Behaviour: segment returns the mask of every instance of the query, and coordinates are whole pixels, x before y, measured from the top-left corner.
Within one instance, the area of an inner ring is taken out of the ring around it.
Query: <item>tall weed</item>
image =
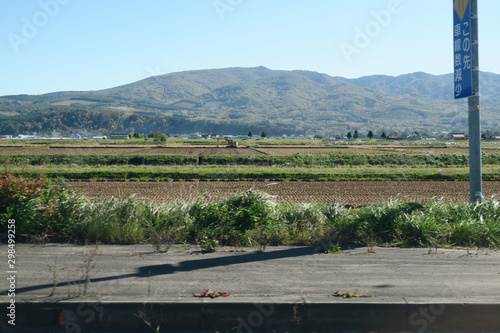
[[[326,229],[322,237],[321,243],[320,245],[325,248],[331,245],[339,246],[354,242],[356,239],[356,235],[359,225],[359,223],[352,216],[352,212],[350,208],[345,208],[338,204],[335,204],[322,207],[322,212],[326,219]]]
[[[147,240],[152,243],[157,252],[167,252],[172,245],[178,242],[185,242],[189,228],[191,227],[192,220],[189,214],[190,205],[178,202],[173,203],[165,203],[157,204],[151,203],[143,207],[143,223],[145,227]]]
[[[281,206],[279,210],[279,218],[284,226],[286,227],[289,240],[289,242],[311,245],[319,242],[327,226],[327,219],[322,210],[320,205],[305,203],[306,204],[289,205]]]
[[[98,202],[95,201],[87,203],[82,209],[82,217],[76,229],[77,237],[82,241],[94,243],[140,243],[145,241],[146,235],[143,225],[144,218],[143,214],[143,206],[132,196],[126,199],[113,198]]]

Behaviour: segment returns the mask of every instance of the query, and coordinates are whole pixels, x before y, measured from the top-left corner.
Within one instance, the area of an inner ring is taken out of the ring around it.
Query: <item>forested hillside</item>
[[[275,134],[334,134],[356,129],[361,131],[392,129],[396,131],[467,131],[467,104],[465,100],[454,101],[452,93],[452,74],[436,76],[424,73],[414,73],[395,77],[380,75],[349,79],[308,71],[278,71],[256,66],[256,68],[229,68],[180,72],[151,77],[134,83],[98,91],[74,92],[57,92],[41,95],[0,96],[0,133],[15,134],[26,132],[101,132],[118,131],[148,133],[158,131],[166,133],[187,133],[191,132],[244,134],[263,130]],[[496,92],[500,86],[500,75],[482,72],[482,111],[483,129],[496,130],[500,127],[500,98]]]

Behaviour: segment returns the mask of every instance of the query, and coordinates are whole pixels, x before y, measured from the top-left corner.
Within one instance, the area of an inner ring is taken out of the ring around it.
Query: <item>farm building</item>
[[[466,140],[467,138],[468,137],[464,134],[458,133],[454,133],[456,134],[451,134],[452,139],[455,140]]]
[[[409,140],[419,140],[421,139],[420,135],[416,133],[413,133],[409,135],[409,137],[408,135],[406,139]]]
[[[129,138],[129,134],[117,133],[112,133],[109,135],[109,139],[120,140],[128,140]]]

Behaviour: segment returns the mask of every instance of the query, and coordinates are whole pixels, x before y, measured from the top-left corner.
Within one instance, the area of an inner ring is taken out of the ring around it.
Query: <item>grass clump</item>
[[[144,207],[142,212],[143,216],[143,225],[145,225],[147,241],[151,242],[157,252],[167,252],[171,246],[186,239],[186,235],[192,224],[192,219],[188,213],[190,208],[188,204],[177,202],[169,204],[150,204]]]
[[[218,202],[208,203],[196,202],[188,212],[193,221],[190,230],[189,239],[198,243],[202,240],[216,240],[219,244],[224,245],[244,246],[252,244],[252,242],[267,242],[267,238],[261,234],[268,231],[270,227],[275,221],[273,214],[276,204],[268,194],[263,192],[247,191],[242,194],[231,196]],[[255,233],[251,232],[254,229]]]
[[[358,228],[356,234],[359,239],[366,245],[370,247],[376,244],[386,243],[387,244],[395,243],[396,238],[395,235],[397,231],[396,223],[402,215],[406,215],[411,214],[419,210],[423,209],[424,206],[418,203],[394,201],[390,201],[378,206],[360,208],[354,212],[354,218],[357,222]]]
[[[306,204],[290,205],[284,205],[279,208],[279,217],[284,227],[285,225],[287,237],[289,242],[307,245],[312,245],[318,243],[327,226],[327,219],[322,210],[320,205],[305,203]]]
[[[322,212],[326,220],[326,227],[321,235],[319,242],[319,251],[331,253],[333,248],[334,253],[336,249],[340,250],[340,246],[350,243],[355,239],[359,224],[353,216],[351,209],[342,206],[338,204],[333,204],[335,205],[321,206]]]
[[[425,206],[425,210],[412,214],[403,215],[397,222],[397,229],[400,233],[399,238],[404,246],[423,246],[436,247],[443,246],[484,247],[497,248],[500,244],[500,202],[492,200],[488,200],[481,204],[473,203],[451,203],[440,201],[433,202]]]
[[[144,211],[144,206],[132,196],[126,199],[112,198],[101,202],[93,201],[87,202],[82,208],[81,220],[75,226],[75,235],[77,239],[87,242],[94,243],[142,243],[146,238],[144,223],[144,217],[148,215]]]

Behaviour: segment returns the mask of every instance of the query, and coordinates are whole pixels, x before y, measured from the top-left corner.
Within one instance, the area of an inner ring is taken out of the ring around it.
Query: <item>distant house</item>
[[[405,139],[401,136],[387,136],[387,139],[390,140],[403,140]]]
[[[409,137],[408,135],[406,139],[409,140],[420,140],[421,138],[418,134],[414,133],[410,134]]]
[[[202,137],[202,135],[198,133],[193,133],[189,134],[187,138],[190,139],[201,139]]]
[[[453,140],[466,140],[467,138],[468,137],[464,134],[460,133],[454,133],[450,135]]]
[[[494,140],[500,140],[500,136],[494,136]]]
[[[12,139],[13,137],[13,135],[0,135],[0,139]]]
[[[27,135],[19,134],[18,137],[20,139],[36,139],[36,136],[34,135]]]
[[[117,133],[112,133],[109,135],[109,139],[114,140],[128,140],[129,138],[129,134]]]

